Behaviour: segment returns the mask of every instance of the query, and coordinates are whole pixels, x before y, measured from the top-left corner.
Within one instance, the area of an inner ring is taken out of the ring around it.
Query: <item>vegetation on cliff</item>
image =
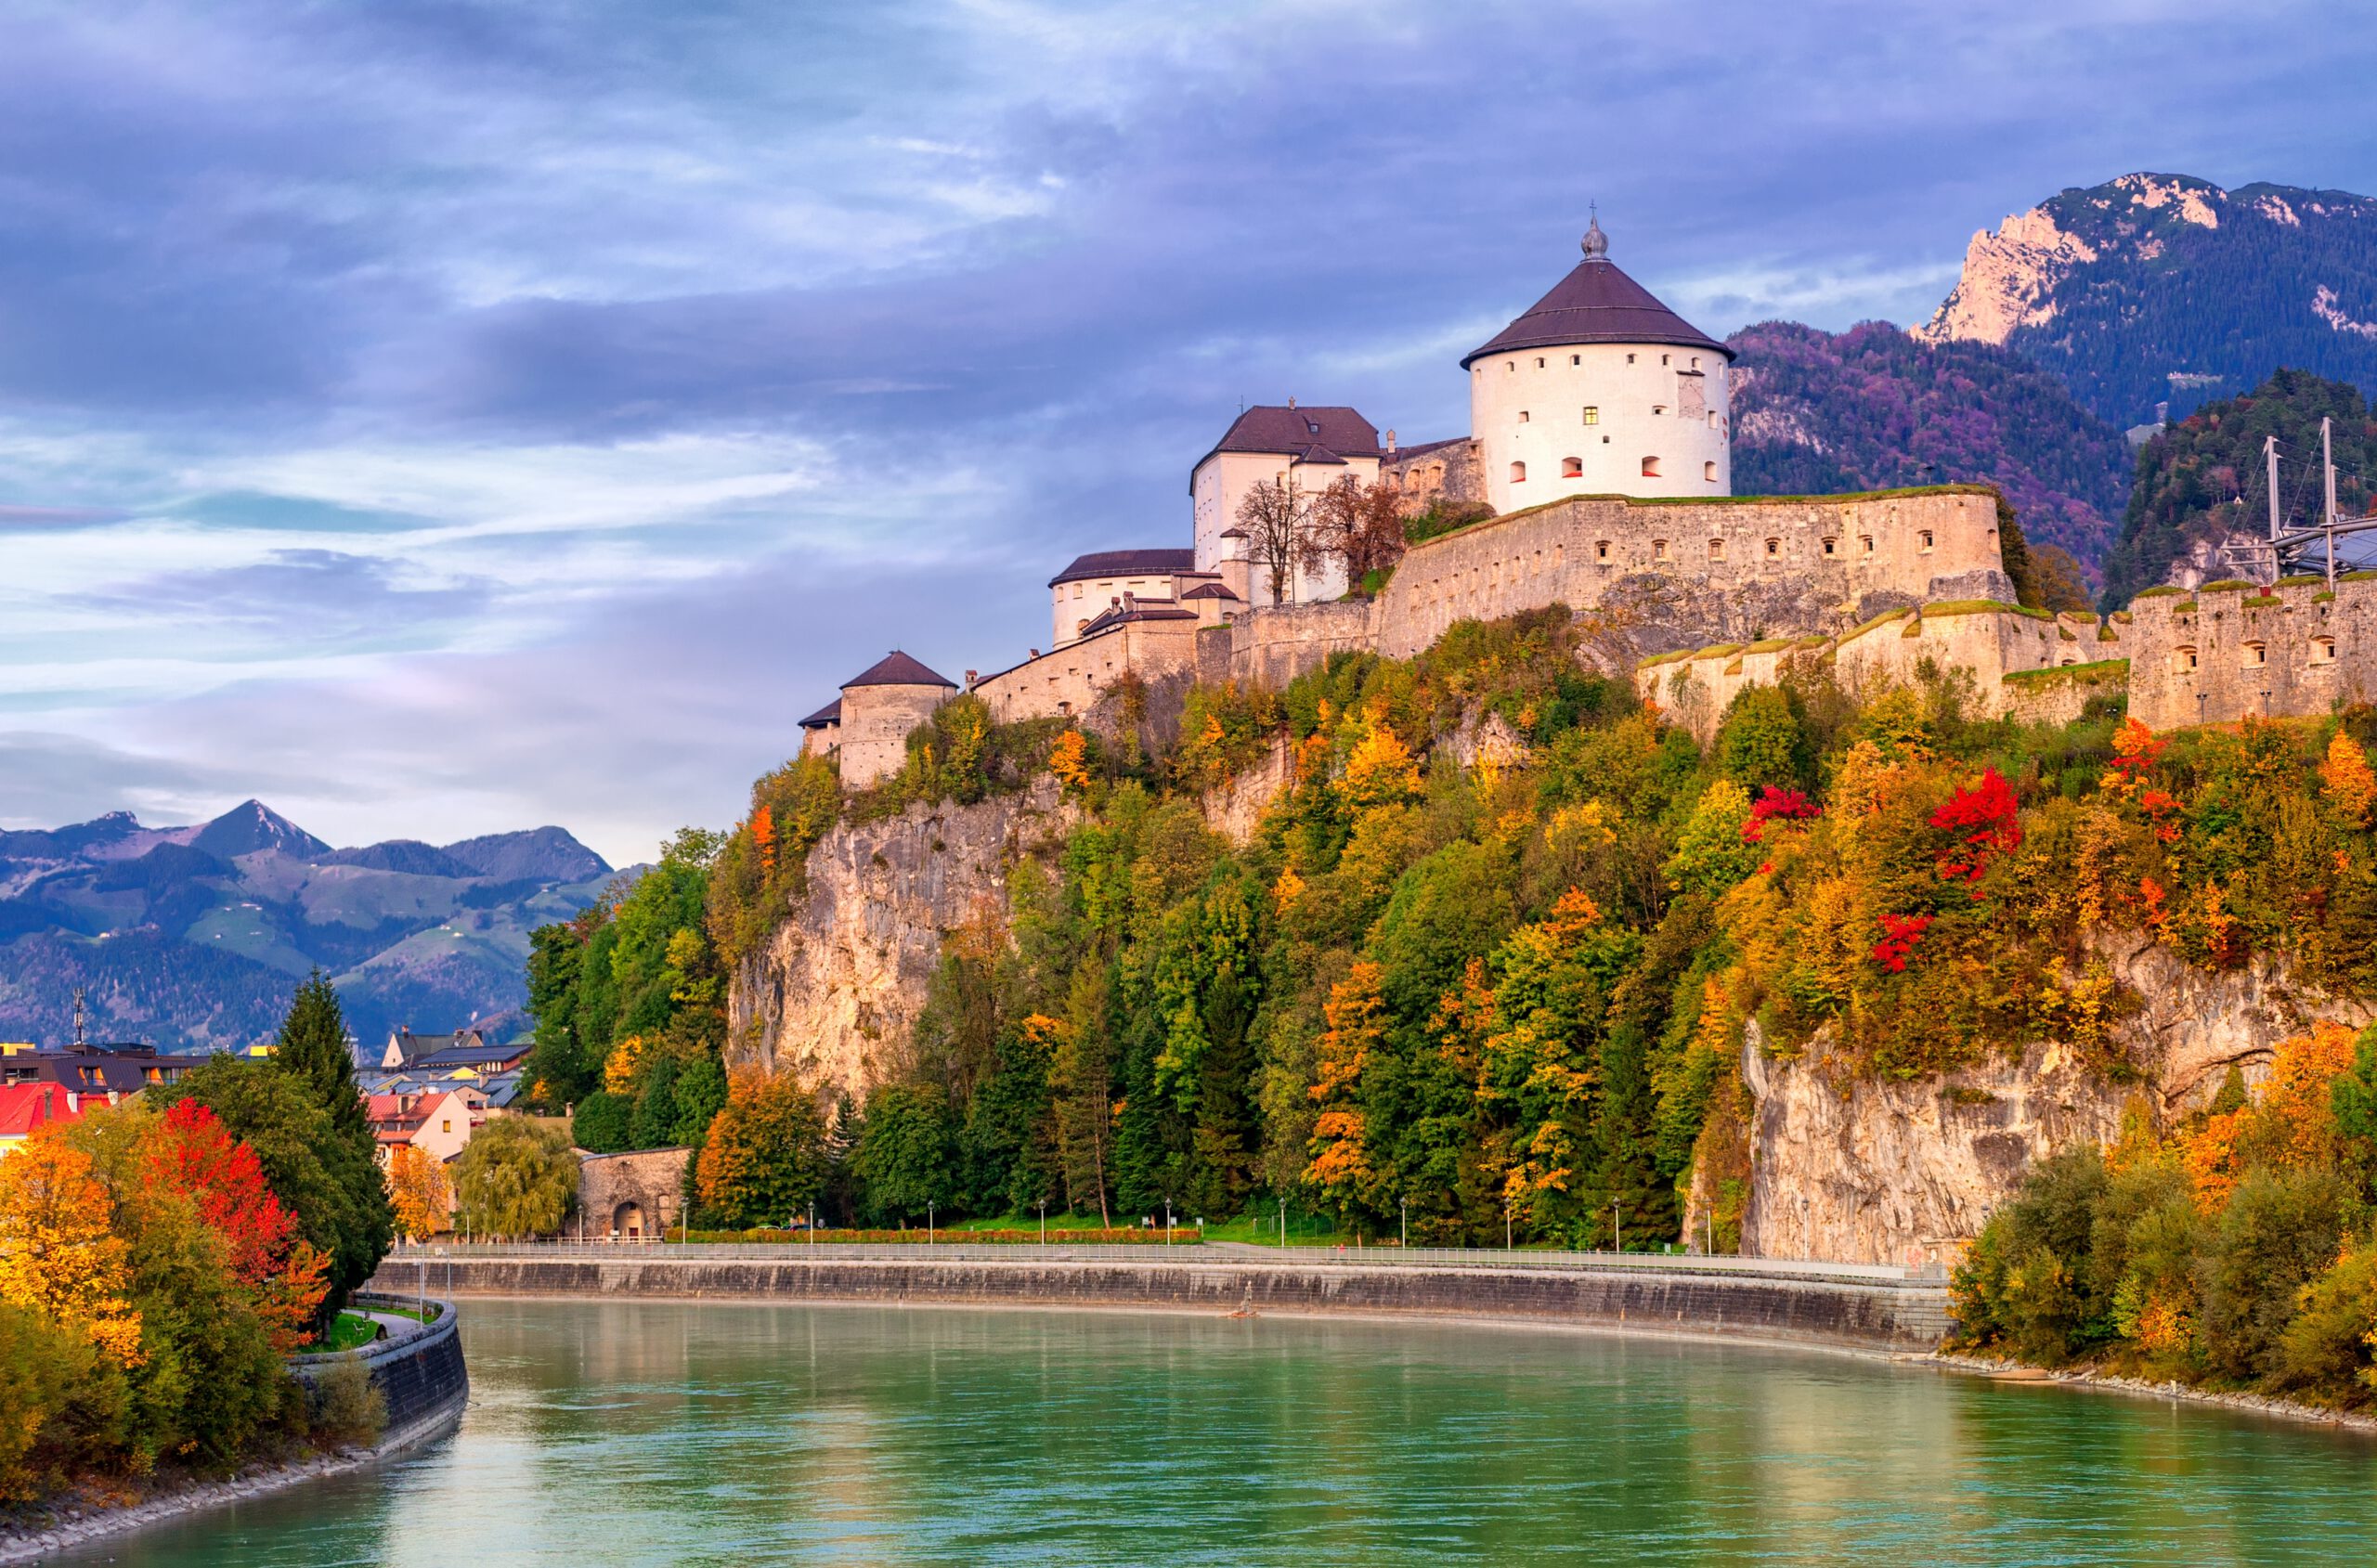
[[[2266,538],[2269,512],[2264,439],[2276,434],[2281,446],[2281,514],[2296,527],[2317,521],[2321,509],[2319,421],[2332,416],[2340,513],[2360,516],[2377,498],[2369,476],[2377,473],[2377,425],[2357,386],[2280,369],[2248,395],[2208,404],[2156,434],[2138,456],[2136,481],[2116,542],[2105,558],[2103,603],[2110,609],[2163,582],[2176,561],[2197,545],[2215,544],[2233,531]]]
[[[2355,1409],[2377,1404],[2377,1027],[2359,1034],[2330,1023],[2281,1044],[2261,1090],[2251,1094],[2234,1069],[2215,1102],[2159,1136],[2140,1110],[2113,1149],[2074,1148],[2033,1170],[2020,1196],[1993,1217],[1955,1281],[1965,1341],[2056,1367],[2088,1362],[2121,1372],[2222,1389],[2251,1390]]]
[[[2377,987],[2377,846],[2370,835],[2366,717],[2160,737],[2120,719],[2116,698],[2060,729],[1969,720],[1960,682],[1936,677],[1853,704],[1814,658],[1739,698],[1706,751],[1630,689],[1581,666],[1565,610],[1460,627],[1412,661],[1343,654],[1279,693],[1202,688],[1190,693],[1175,745],[1139,753],[1069,730],[1045,754],[1085,817],[1054,856],[1010,871],[1011,917],[987,903],[947,942],[919,1024],[878,1056],[879,1087],[778,1140],[837,1219],[881,1222],[1018,1212],[1229,1216],[1286,1195],[1357,1229],[1427,1241],[1674,1239],[1695,1204],[1694,1238],[1731,1245],[1748,1175],[1739,1055],[1752,1021],[1766,1050],[1787,1056],[1825,1041],[1836,1070],[1916,1079],[2048,1037],[2068,1042],[2115,1080],[2128,1073],[2117,1025],[2136,1004],[2091,954],[2099,930],[2138,929],[2210,969],[2283,950],[2306,984],[2362,995]],[[1272,757],[1282,747],[1292,779],[1243,848],[1209,830],[1200,799]],[[713,931],[765,922],[722,877],[710,883]],[[703,1201],[734,1209],[734,1184],[718,1182]],[[752,853],[749,822],[721,855]]]

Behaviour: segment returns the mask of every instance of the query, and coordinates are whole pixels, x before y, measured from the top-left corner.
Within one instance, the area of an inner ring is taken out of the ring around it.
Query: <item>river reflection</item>
[[[1512,1328],[1147,1315],[692,1303],[465,1301],[462,1312],[474,1404],[453,1439],[382,1469],[116,1541],[72,1561],[146,1565],[513,1564],[1400,1563],[1441,1561],[1901,1563],[2361,1562],[2377,1557],[2377,1442],[2156,1402],[1985,1382],[1847,1357]]]

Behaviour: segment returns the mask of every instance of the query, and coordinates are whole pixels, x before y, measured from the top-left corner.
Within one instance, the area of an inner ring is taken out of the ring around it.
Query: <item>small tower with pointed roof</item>
[[[896,650],[841,686],[839,699],[801,722],[805,733],[803,753],[823,751],[839,756],[839,777],[846,787],[862,788],[899,770],[905,758],[907,735],[957,690],[955,684],[901,651]]]
[[[1643,497],[1725,496],[1730,494],[1729,368],[1734,352],[1676,315],[1609,260],[1609,240],[1594,214],[1582,239],[1582,259],[1551,292],[1461,362],[1471,376],[1472,432],[1489,504],[1503,513],[1577,495],[1605,494]]]

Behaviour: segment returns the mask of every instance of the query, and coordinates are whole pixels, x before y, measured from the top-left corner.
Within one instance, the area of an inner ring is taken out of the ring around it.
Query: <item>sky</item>
[[[2058,191],[2138,170],[2377,191],[2377,124],[2364,111],[2377,15],[2278,0],[2249,8],[2145,0],[1538,4],[946,3],[117,5],[0,1],[0,827],[53,825],[126,809],[155,824],[203,820],[253,796],[338,845],[561,824],[617,864],[648,858],[674,827],[735,822],[752,779],[799,749],[797,720],[894,645],[952,676],[1006,667],[1047,635],[1046,579],[1083,550],[1188,542],[1188,470],[1247,402],[1351,403],[1408,443],[1465,431],[1461,357],[1563,276],[1594,202],[1618,263],[1702,329],[1927,317],[1951,284],[1969,234]]]

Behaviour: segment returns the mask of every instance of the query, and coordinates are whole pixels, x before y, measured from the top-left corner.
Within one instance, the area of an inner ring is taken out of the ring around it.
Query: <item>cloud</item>
[[[2353,84],[2377,22],[2289,0],[2249,19],[2163,0],[1985,1],[1947,12],[1827,0],[1798,6],[1314,0],[1286,26],[1275,6],[900,0],[852,7],[292,6],[229,0],[199,9],[96,4],[0,19],[0,736],[16,748],[6,808],[80,817],[139,790],[201,804],[260,794],[325,836],[433,837],[555,819],[630,860],[682,820],[723,822],[835,681],[897,641],[951,672],[1006,665],[1045,634],[1044,579],[1079,550],[1185,538],[1187,466],[1248,400],[1349,401],[1409,442],[1465,429],[1467,388],[1455,362],[1561,276],[1593,200],[1622,266],[1712,332],[1780,314],[1827,327],[1929,314],[1972,232],[2055,191],[2136,168],[2377,188]]]

